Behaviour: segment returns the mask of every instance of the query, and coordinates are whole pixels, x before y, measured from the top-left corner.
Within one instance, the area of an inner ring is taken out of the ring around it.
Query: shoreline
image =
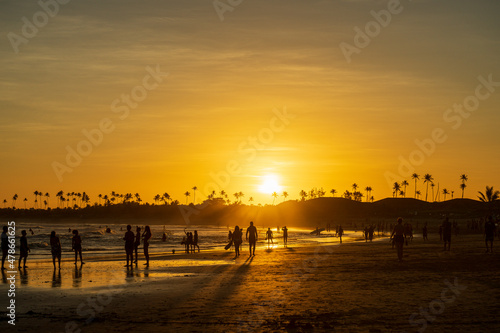
[[[405,249],[403,262],[398,264],[396,253],[388,242],[352,242],[339,245],[320,245],[258,250],[255,257],[248,257],[248,249],[244,245],[242,255],[233,261],[234,252],[200,253],[199,259],[185,253],[171,260],[168,255],[152,259],[150,269],[138,264],[138,269],[128,270],[123,266],[125,260],[118,258],[84,264],[80,276],[76,275],[74,265],[63,264],[61,284],[53,283],[51,262],[40,263],[40,267],[28,268],[28,274],[32,280],[18,288],[16,331],[23,332],[38,327],[37,332],[117,332],[123,331],[148,332],[157,330],[182,332],[235,331],[392,332],[415,332],[424,325],[420,309],[426,309],[434,321],[426,321],[426,332],[476,332],[493,331],[500,327],[500,322],[491,310],[500,306],[500,251],[485,255],[483,238],[478,235],[466,235],[453,238],[451,252],[444,252],[437,236],[425,243],[418,237]],[[457,295],[446,291],[446,296],[454,302],[439,303],[442,291],[448,286],[447,281],[465,289],[457,289]],[[29,286],[39,274],[42,287]],[[429,308],[430,303],[440,314],[433,314]],[[1,284],[2,302],[6,284]],[[411,325],[410,316],[415,313],[415,317]],[[0,328],[8,324],[0,321]]]

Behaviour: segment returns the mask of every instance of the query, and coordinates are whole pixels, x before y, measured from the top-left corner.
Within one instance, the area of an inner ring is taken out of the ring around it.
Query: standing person
[[[424,241],[427,241],[428,239],[428,233],[427,224],[426,222],[422,230],[423,238]]]
[[[448,217],[446,217],[442,225],[442,229],[444,245],[444,249],[446,252],[447,248],[449,252],[450,251],[451,243],[452,225]],[[448,248],[447,246],[448,244]]]
[[[286,248],[287,244],[288,234],[288,230],[286,226],[285,226],[282,228],[283,232],[283,239],[284,245]]]
[[[197,230],[194,231],[193,242],[193,250],[195,246],[196,247],[198,248],[198,252],[200,252],[200,248],[198,244],[198,234]]]
[[[127,230],[123,239],[125,242],[126,259],[126,263],[125,267],[129,267],[129,259],[130,261],[130,266],[132,266],[133,260],[134,245],[135,245],[134,241],[135,239],[134,234],[131,230],[131,225],[127,225]]]
[[[143,235],[142,234],[144,245],[144,253],[146,260],[145,266],[149,267],[149,254],[148,250],[149,246],[149,240],[152,236],[152,234],[149,226],[146,226]]]
[[[485,235],[486,253],[490,252],[493,253],[493,243],[496,230],[496,227],[494,222],[492,216],[489,216],[484,226],[485,231]],[[488,247],[488,242],[490,242],[490,247]]]
[[[62,250],[60,240],[55,231],[51,232],[50,240],[51,250],[53,260],[54,270],[56,267],[55,260],[57,257],[59,265],[59,269],[60,269],[61,259],[61,254]]]
[[[138,226],[137,225],[135,239],[134,245],[135,259],[134,263],[138,264],[138,248],[141,242],[141,228]]]
[[[270,241],[273,245],[274,244],[273,241],[273,233],[271,229],[269,227],[268,230],[266,233],[266,238],[268,241],[268,246]]]
[[[391,235],[391,237],[393,240],[397,248],[398,261],[402,262],[403,254],[403,248],[405,240],[404,234],[405,228],[402,223],[403,221],[401,217],[399,217]]]
[[[1,269],[3,270],[7,269],[4,266],[5,259],[7,258],[8,250],[9,247],[8,242],[8,236],[7,234],[8,228],[7,226],[3,226],[3,231],[1,235],[1,239],[2,259],[2,265]]]
[[[253,224],[253,220],[252,222],[251,220],[250,225],[247,229],[246,234],[246,239],[248,240],[249,244],[249,248],[250,256],[254,255],[255,257],[255,252],[256,242],[258,238],[258,235],[256,227]],[[253,251],[252,253],[252,249],[253,247]]]
[[[235,246],[235,260],[240,254],[240,246],[242,242],[242,234],[238,226],[235,226],[234,232],[232,233],[234,248]]]
[[[72,239],[72,248],[75,252],[75,266],[77,263],[78,259],[78,255],[79,253],[81,264],[82,266],[84,263],[82,257],[82,253],[81,238],[79,234],[78,230],[73,230],[73,235],[74,235]]]
[[[338,230],[338,236],[340,239],[340,243],[342,243],[342,237],[344,232],[342,227],[343,226],[339,225]]]
[[[28,252],[30,252],[29,245],[28,247],[27,236],[26,238],[27,233],[26,230],[22,230],[21,234],[22,234],[21,238],[20,239],[20,252],[19,263],[18,268],[21,268],[21,262],[24,257],[24,263],[23,268],[28,268],[26,265],[26,260],[28,256]]]

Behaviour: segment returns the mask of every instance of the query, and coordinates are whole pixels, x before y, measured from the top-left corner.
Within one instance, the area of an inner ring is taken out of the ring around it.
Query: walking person
[[[270,244],[274,244],[273,241],[273,233],[271,229],[269,227],[266,233],[266,238],[268,242],[268,245],[270,245],[269,241],[270,242],[272,243]]]
[[[21,234],[22,234],[21,238],[20,239],[20,254],[18,268],[21,268],[21,263],[24,258],[24,261],[23,268],[28,268],[26,265],[26,260],[28,256],[28,252],[30,252],[29,245],[28,247],[27,236],[26,238],[27,233],[26,230],[22,230]]]
[[[240,246],[242,242],[242,234],[238,226],[235,226],[234,232],[232,234],[234,247],[235,247],[235,260],[240,254]]]
[[[1,269],[3,270],[7,269],[4,266],[5,259],[7,258],[9,246],[8,243],[8,236],[7,234],[8,228],[7,226],[3,226],[3,231],[1,235],[1,239],[2,259],[2,265]]]
[[[403,254],[403,248],[405,240],[404,233],[405,228],[404,227],[402,223],[403,222],[402,217],[398,218],[396,226],[395,226],[391,235],[391,239],[393,239],[397,249],[398,261],[402,262]]]
[[[287,246],[288,234],[288,230],[286,226],[285,226],[282,228],[283,232],[283,240],[285,248]]]
[[[134,234],[131,230],[131,225],[127,225],[127,230],[123,239],[125,242],[126,259],[126,263],[125,267],[132,266],[133,261],[134,247],[134,241],[135,239]],[[129,259],[130,261],[130,266],[129,263]]]
[[[81,238],[79,234],[78,230],[74,229],[72,233],[73,233],[72,244],[72,248],[75,252],[75,266],[77,263],[78,259],[78,255],[79,253],[81,265],[85,264],[84,263],[82,257],[82,253]]]
[[[248,240],[249,244],[249,248],[250,256],[255,256],[255,249],[258,236],[257,230],[252,221],[251,220],[250,225],[247,229],[246,234],[246,239]],[[252,251],[253,248],[253,253]]]
[[[490,252],[493,253],[493,243],[496,230],[496,227],[494,222],[492,216],[489,216],[487,221],[485,222],[484,229],[485,235],[486,253]],[[490,242],[490,247],[488,247],[488,242]]]
[[[200,252],[200,248],[198,244],[199,239],[198,238],[198,234],[197,230],[194,230],[193,241],[193,250],[194,250],[196,246],[198,248],[198,252]]]
[[[339,225],[338,230],[338,236],[340,240],[340,243],[342,243],[342,237],[344,233],[344,231],[341,225],[340,227]]]
[[[424,241],[427,241],[428,239],[428,233],[427,224],[426,222],[422,230],[423,238]]]
[[[50,237],[51,252],[53,260],[54,270],[56,267],[55,260],[58,259],[59,267],[60,270],[61,260],[61,256],[62,250],[60,240],[55,231],[52,231]]]
[[[448,250],[449,251],[450,251],[451,245],[452,225],[448,217],[446,217],[442,225],[442,229],[444,245],[444,251]]]
[[[149,251],[148,253],[149,245],[149,240],[151,239],[152,235],[151,231],[149,226],[146,226],[143,235],[142,234],[144,245],[144,253],[146,260],[146,264],[145,262],[146,267],[149,267]]]

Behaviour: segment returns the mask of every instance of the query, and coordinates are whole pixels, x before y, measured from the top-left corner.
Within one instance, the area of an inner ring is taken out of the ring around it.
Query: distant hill
[[[371,203],[354,201],[342,198],[319,198],[305,201],[289,201],[273,206],[252,206],[235,204],[231,205],[209,202],[199,205],[181,205],[177,206],[169,205],[140,205],[132,203],[107,206],[93,206],[80,209],[54,209],[50,210],[0,209],[0,216],[3,220],[49,222],[53,223],[67,221],[107,224],[120,223],[143,224],[192,224],[235,225],[246,226],[251,219],[261,226],[296,226],[313,227],[330,222],[334,224],[357,220],[368,220],[374,222],[378,219],[395,219],[400,216],[405,218],[418,219],[438,219],[448,215],[453,218],[461,219],[481,217],[491,214],[498,214],[500,210],[500,202],[486,203],[469,199],[455,199],[442,202],[431,203],[410,198],[388,198]]]

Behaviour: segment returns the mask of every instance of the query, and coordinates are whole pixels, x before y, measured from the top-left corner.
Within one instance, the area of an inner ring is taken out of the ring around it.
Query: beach
[[[150,268],[145,268],[143,259],[134,269],[124,268],[124,256],[88,258],[81,269],[70,258],[63,261],[60,273],[53,270],[51,261],[28,262],[26,273],[16,275],[16,326],[9,325],[5,310],[8,287],[4,276],[0,289],[2,306],[0,326],[10,332],[264,332],[490,332],[500,329],[500,321],[497,312],[500,307],[500,253],[486,254],[482,235],[461,235],[453,238],[451,252],[444,252],[438,235],[432,233],[428,243],[417,237],[404,250],[403,262],[398,263],[396,252],[386,238],[367,243],[360,241],[341,244],[284,247],[282,243],[269,249],[260,245],[254,257],[249,257],[247,243],[243,244],[241,256],[233,260],[234,252],[212,251],[190,254],[156,254],[152,256]]]

